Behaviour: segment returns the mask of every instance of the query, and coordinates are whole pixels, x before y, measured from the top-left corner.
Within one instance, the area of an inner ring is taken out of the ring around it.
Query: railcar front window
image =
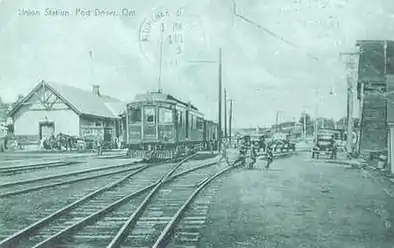
[[[173,121],[173,113],[171,109],[164,108],[160,108],[159,111],[159,123],[172,123]]]
[[[141,108],[132,108],[131,111],[130,118],[130,122],[132,123],[141,122]]]
[[[145,121],[148,123],[155,123],[155,108],[146,108],[145,111]]]

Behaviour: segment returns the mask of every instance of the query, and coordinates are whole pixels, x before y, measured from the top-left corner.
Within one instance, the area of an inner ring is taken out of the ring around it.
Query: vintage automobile
[[[337,142],[340,137],[336,130],[332,129],[323,129],[318,132],[316,140],[314,141],[315,145],[313,149],[312,150],[312,158],[316,158],[318,159],[321,155],[325,155],[333,158],[332,154],[334,146]]]

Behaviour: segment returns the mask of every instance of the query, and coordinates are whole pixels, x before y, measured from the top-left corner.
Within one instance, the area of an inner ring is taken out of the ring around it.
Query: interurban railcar
[[[128,153],[131,157],[140,158],[170,158],[192,151],[200,150],[210,147],[207,143],[216,143],[218,127],[216,123],[204,119],[204,115],[191,103],[186,103],[178,99],[171,95],[158,92],[149,93],[136,95],[135,100],[127,105],[126,118],[126,126]]]

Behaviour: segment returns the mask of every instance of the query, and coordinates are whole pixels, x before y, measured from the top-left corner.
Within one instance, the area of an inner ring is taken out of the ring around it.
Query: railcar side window
[[[202,128],[203,130],[203,119],[199,117],[197,119],[197,129],[201,130]]]
[[[145,122],[150,123],[155,123],[155,108],[153,107],[146,107],[144,110],[144,114],[145,114],[144,116]]]
[[[180,111],[176,112],[178,113],[178,122],[179,126],[182,126],[183,120],[182,112]]]
[[[141,108],[137,107],[139,108],[133,108],[131,109],[130,120],[131,123],[140,122],[141,120]]]
[[[163,108],[159,108],[159,123],[172,123],[173,121],[173,113],[171,109]]]
[[[194,119],[193,115],[190,115],[190,128],[193,129],[194,129]]]

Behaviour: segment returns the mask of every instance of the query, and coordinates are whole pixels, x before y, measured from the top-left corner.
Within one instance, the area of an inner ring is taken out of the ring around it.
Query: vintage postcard
[[[0,247],[99,248],[195,248],[338,248],[392,248],[394,244],[394,58],[394,2],[389,0],[145,0],[78,0],[57,1],[45,0],[0,0]]]

